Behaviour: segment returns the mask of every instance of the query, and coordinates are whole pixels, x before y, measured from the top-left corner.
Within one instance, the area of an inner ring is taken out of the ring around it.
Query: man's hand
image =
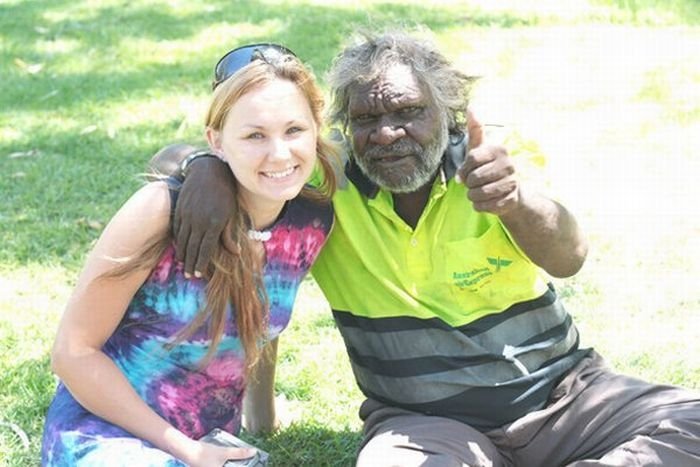
[[[478,147],[469,151],[464,163],[457,173],[458,180],[464,183],[468,190],[468,198],[472,201],[475,211],[488,212],[500,216],[516,208],[519,201],[519,189],[518,182],[515,176],[515,168],[504,147],[500,146],[486,146]]]
[[[484,145],[484,131],[483,126],[470,109],[467,109],[467,129],[469,136],[469,147],[463,164],[458,170],[456,176],[458,182],[463,183],[469,189],[468,196],[477,211],[488,212],[499,215],[515,207],[518,200],[518,185],[513,164],[504,147],[493,145]]]
[[[187,278],[193,274],[197,277],[201,277],[208,267],[220,236],[235,208],[236,187],[233,175],[227,164],[214,157],[200,157],[190,164],[178,198],[174,217],[173,232],[176,241],[177,259],[183,262],[185,274]]]
[[[480,146],[483,142],[484,135],[483,126],[480,121],[477,119],[469,108],[467,111],[467,130],[469,137],[469,145],[468,149],[472,149]]]
[[[470,143],[470,149],[464,163],[458,170],[456,178],[468,188],[467,195],[476,211],[486,212],[499,216],[503,224],[526,255],[536,264],[555,277],[568,277],[579,271],[585,260],[588,248],[587,242],[574,217],[566,208],[550,199],[522,188],[517,178],[515,167],[505,148],[501,146],[481,144],[482,138]],[[471,141],[473,132],[482,130],[476,121],[475,128],[469,127]]]

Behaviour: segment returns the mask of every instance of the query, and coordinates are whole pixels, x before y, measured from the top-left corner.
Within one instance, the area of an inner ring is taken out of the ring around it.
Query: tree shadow
[[[184,93],[207,96],[212,66],[221,54],[237,44],[269,40],[286,44],[308,63],[320,78],[346,38],[359,27],[383,28],[399,24],[412,24],[415,18],[434,31],[463,26],[466,17],[476,25],[504,21],[502,17],[480,16],[477,10],[377,3],[362,11],[341,6],[270,4],[265,2],[212,0],[204,5],[177,8],[127,0],[101,9],[63,0],[39,0],[0,4],[0,38],[5,46],[0,56],[3,73],[3,91],[0,95],[0,126],[14,137],[0,137],[0,168],[11,176],[0,179],[0,188],[7,200],[0,209],[0,218],[6,226],[0,234],[0,262],[10,264],[57,263],[77,268],[89,246],[119,204],[140,184],[135,175],[143,170],[148,158],[161,146],[171,143],[182,120],[182,111],[164,108],[157,121],[127,127],[115,137],[104,130],[111,120],[110,109],[130,101],[145,101]],[[175,59],[168,57],[168,43],[178,48],[205,33],[213,34],[210,45]],[[126,54],[140,43],[158,50],[142,63],[135,63]],[[505,23],[520,21],[513,17]],[[38,63],[40,71],[30,68]]]
[[[473,8],[456,8],[376,3],[363,11],[335,6],[305,5],[273,5],[261,2],[229,2],[221,0],[208,2],[207,7],[191,11],[164,10],[163,6],[123,3],[119,6],[90,10],[62,2],[36,1],[0,6],[0,17],[12,19],[2,21],[2,36],[9,46],[5,59],[9,62],[17,58],[27,63],[43,63],[48,72],[28,77],[21,67],[9,66],[0,103],[35,111],[52,107],[52,102],[44,96],[57,91],[69,98],[68,107],[79,106],[86,100],[106,101],[122,98],[124,91],[135,97],[152,88],[175,89],[185,83],[207,85],[213,62],[227,49],[237,44],[269,40],[283,43],[293,50],[317,72],[324,71],[344,40],[356,29],[365,27],[384,28],[393,25],[416,24],[415,18],[434,32],[463,25],[508,27],[535,23],[535,19],[508,13],[496,15]],[[144,65],[135,70],[125,70],[119,67],[125,62],[122,46],[127,42],[142,39],[158,42],[184,42],[215,25],[227,26],[232,30],[239,24],[242,32],[236,31],[228,44],[215,43],[187,61],[179,60],[175,63],[162,62]],[[51,68],[60,69],[60,62],[69,56],[88,57],[91,65],[81,73],[51,72]],[[60,47],[50,47],[58,41],[74,44],[68,51],[60,51]],[[265,28],[256,28],[249,25],[270,25],[274,32],[270,35]],[[33,87],[27,92],[26,79],[33,80]]]

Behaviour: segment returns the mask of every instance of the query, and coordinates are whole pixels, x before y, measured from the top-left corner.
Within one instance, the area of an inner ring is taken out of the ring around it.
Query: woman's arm
[[[258,361],[251,371],[243,404],[246,430],[252,433],[267,432],[274,431],[277,427],[277,423],[274,396],[274,381],[277,355],[278,339],[277,337],[264,347]]]
[[[138,395],[127,379],[114,363],[101,349],[116,328],[135,293],[151,272],[147,269],[133,271],[118,278],[100,278],[118,264],[112,259],[132,256],[153,237],[166,235],[169,224],[170,200],[165,183],[157,182],[146,186],[133,195],[110,221],[89,256],[61,320],[52,352],[52,368],[80,404],[93,413],[168,452],[191,465],[202,465],[203,456],[211,455],[209,446],[191,439],[171,425],[150,408]],[[235,450],[230,457],[217,448],[218,460],[232,458],[239,453]]]

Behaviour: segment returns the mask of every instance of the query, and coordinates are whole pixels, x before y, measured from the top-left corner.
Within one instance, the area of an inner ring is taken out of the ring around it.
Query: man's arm
[[[161,148],[157,153],[153,155],[148,164],[148,175],[154,177],[170,176],[179,177],[180,173],[180,167],[182,163],[189,155],[198,151],[197,147],[183,143],[175,143]]]
[[[486,212],[498,215],[518,245],[533,262],[555,277],[569,277],[578,272],[584,263],[588,248],[587,242],[574,217],[568,210],[558,203],[521,186],[515,175],[515,169],[505,149],[500,146],[481,146],[470,151],[465,163],[458,172],[458,176],[468,188],[468,196],[477,211]]]
[[[236,184],[228,165],[213,157],[196,158],[188,167],[185,175],[180,170],[182,163],[188,156],[197,151],[195,147],[182,144],[175,144],[162,149],[151,159],[150,167],[160,174],[177,176],[184,179],[175,211],[173,226],[173,233],[176,240],[177,259],[184,262],[184,270],[187,277],[194,275],[198,277],[207,269],[219,237],[235,208]],[[470,147],[480,146],[483,138],[483,129],[481,124],[468,109],[467,118],[467,129],[469,133]]]
[[[527,193],[525,189],[519,188],[519,207],[499,216],[517,243],[533,262],[537,264],[554,277],[570,277],[577,273],[584,264],[588,249],[588,244],[573,215],[563,205],[536,193]]]
[[[187,277],[194,275],[200,278],[209,264],[219,238],[235,208],[236,185],[234,177],[228,165],[216,157],[198,157],[187,165],[186,174],[181,173],[182,162],[190,155],[198,151],[196,147],[182,144],[173,144],[162,149],[152,157],[149,165],[156,173],[184,178],[176,206],[173,224],[173,234],[176,241],[177,259],[184,262],[184,270]]]

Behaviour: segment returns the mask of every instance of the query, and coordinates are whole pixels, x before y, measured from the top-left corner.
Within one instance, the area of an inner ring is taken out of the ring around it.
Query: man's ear
[[[205,131],[206,138],[211,149],[216,155],[221,156],[223,153],[221,145],[221,133],[218,131],[208,126]]]

